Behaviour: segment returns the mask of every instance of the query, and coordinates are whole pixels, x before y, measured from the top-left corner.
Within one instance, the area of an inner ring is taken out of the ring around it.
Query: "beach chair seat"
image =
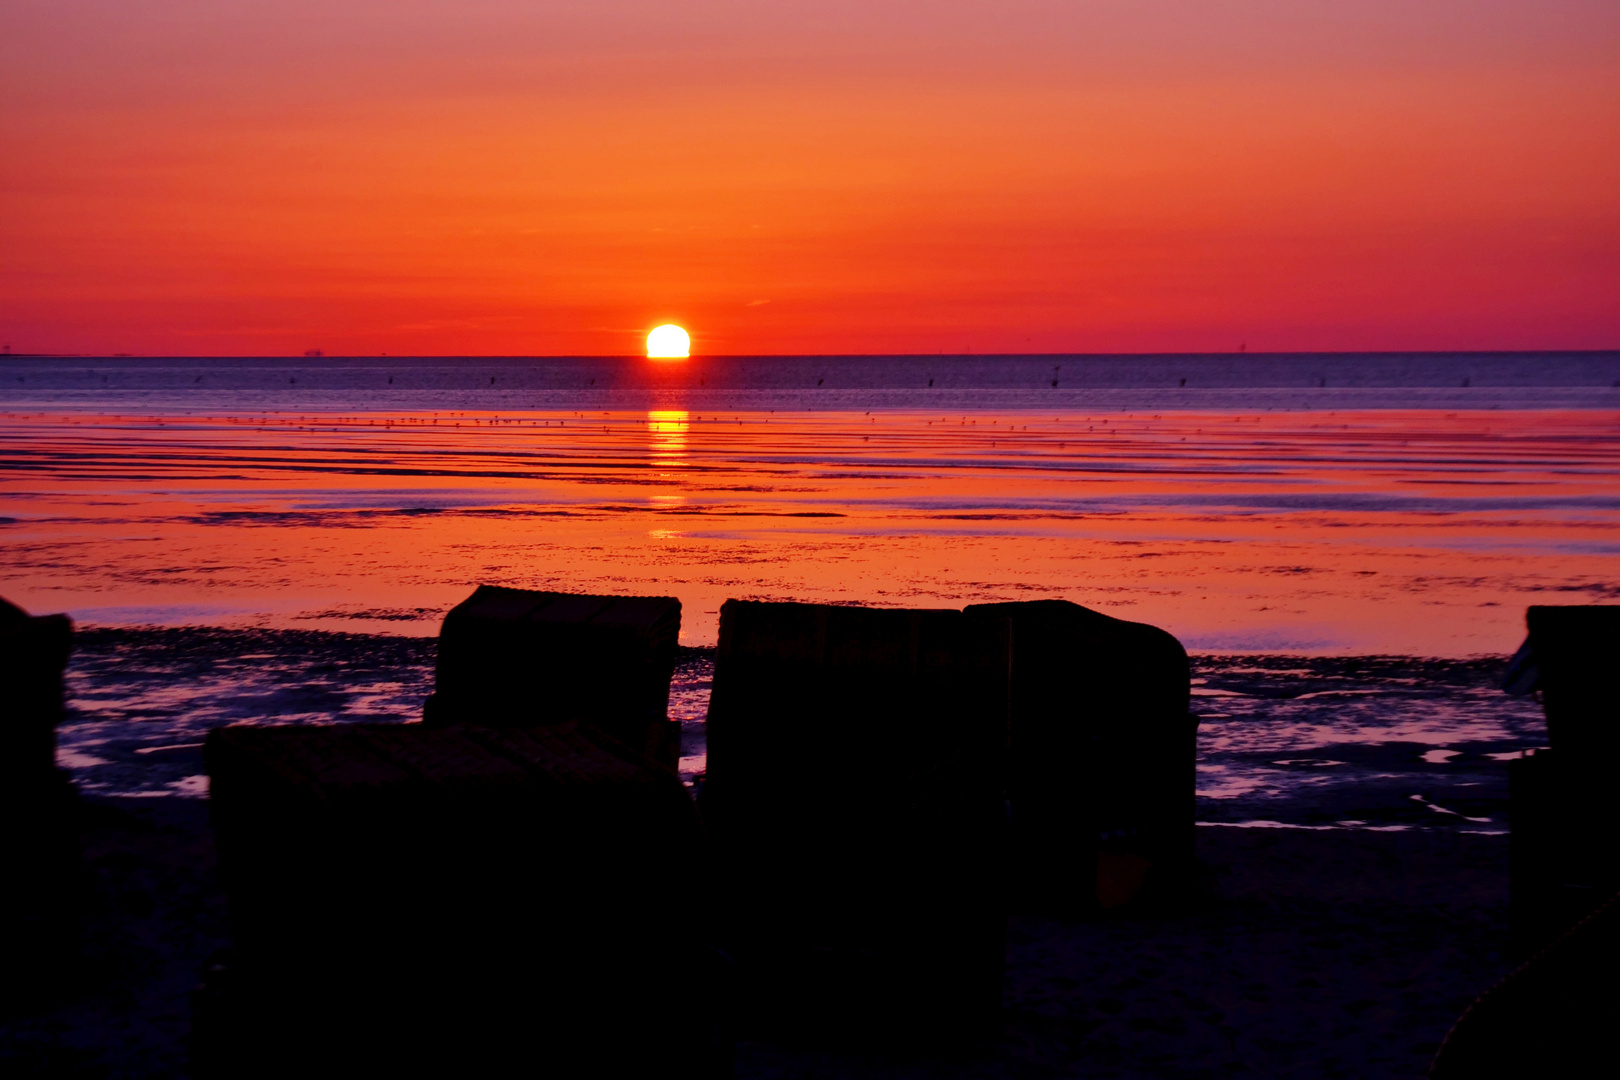
[[[199,1003],[201,1072],[212,1075],[294,1075],[312,1067],[355,1075],[507,1075],[709,1075],[715,1052],[707,981],[713,960],[702,918],[703,845],[695,807],[674,774],[634,757],[589,725],[568,721],[530,729],[408,725],[229,727],[210,732],[205,748],[233,945],[227,976]]]
[[[998,1011],[1005,926],[1001,760],[1005,744],[1010,653],[1006,621],[970,618],[957,611],[890,610],[729,600],[723,605],[708,725],[708,767],[699,798],[721,868],[716,896],[728,952],[738,964],[738,993],[748,1026],[853,1038],[938,1038],[982,1032]]]
[[[1012,708],[1008,779],[1013,859],[1020,905],[1042,908],[1111,907],[1127,903],[1156,881],[1166,886],[1185,875],[1193,860],[1197,720],[1189,716],[1190,672],[1187,654],[1175,637],[1157,627],[1117,619],[1064,600],[971,605],[967,614],[1009,619],[1013,632]]]
[[[666,717],[680,626],[680,603],[676,598],[609,596],[532,591],[480,585],[473,595],[447,613],[440,633],[435,690],[424,709],[424,721],[437,726],[464,722],[486,727],[545,725],[575,720],[593,725],[634,751],[674,768],[679,758],[679,728]]]

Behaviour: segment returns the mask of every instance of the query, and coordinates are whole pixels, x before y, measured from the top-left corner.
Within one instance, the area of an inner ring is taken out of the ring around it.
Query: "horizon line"
[[[983,359],[1042,357],[1091,358],[1230,358],[1256,356],[1313,356],[1336,357],[1369,356],[1530,356],[1620,353],[1620,345],[1597,348],[1308,350],[1142,351],[921,352],[702,353],[694,353],[680,361],[738,359],[896,359],[900,358]],[[309,354],[251,353],[11,352],[0,352],[0,359],[86,359],[107,360],[138,359],[351,360],[650,360],[642,353],[330,353]],[[672,363],[668,358],[660,358],[660,363]]]

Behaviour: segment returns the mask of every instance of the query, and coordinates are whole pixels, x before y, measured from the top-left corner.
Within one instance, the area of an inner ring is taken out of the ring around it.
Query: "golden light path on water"
[[[683,642],[713,643],[719,606],[728,596],[916,606],[1056,596],[1168,628],[1193,649],[1463,655],[1512,651],[1528,604],[1597,602],[1620,594],[1620,414],[1610,411],[1028,413],[670,411],[132,416],[45,413],[0,415],[0,592],[36,611],[68,611],[87,625],[187,624],[300,627],[433,635],[443,612],[480,581],[546,589],[677,595],[684,603]]]

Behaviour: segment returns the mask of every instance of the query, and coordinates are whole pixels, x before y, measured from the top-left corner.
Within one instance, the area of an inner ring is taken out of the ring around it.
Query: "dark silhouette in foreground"
[[[214,815],[234,946],[229,966],[216,966],[195,1007],[194,1072],[200,1076],[377,1075],[504,1075],[538,1069],[553,1075],[706,1076],[715,1072],[708,983],[712,961],[702,923],[703,851],[695,810],[677,777],[585,725],[570,722],[522,728],[400,725],[215,729],[206,742]]]
[[[1620,801],[1614,797],[1613,775],[1620,747],[1620,606],[1530,607],[1527,613],[1528,637],[1510,669],[1505,688],[1511,692],[1540,694],[1546,712],[1549,748],[1512,763],[1512,910],[1514,951],[1521,959],[1536,952],[1620,889]]]
[[[1194,722],[1188,716],[1189,671],[1186,653],[1170,634],[1060,601],[979,605],[960,612],[732,601],[723,606],[708,726],[709,758],[699,800],[716,846],[721,937],[736,962],[743,1030],[822,1039],[960,1045],[993,1032],[1000,1009],[1006,919],[1009,909],[1083,913],[1124,906],[1140,896],[1150,873],[1161,896],[1184,880],[1193,860]],[[811,736],[860,748],[831,768],[806,742]]]
[[[571,719],[592,725],[631,750],[674,768],[679,758],[679,728],[666,717],[681,618],[680,600],[669,597],[602,596],[529,591],[484,585],[446,615],[440,634],[435,691],[424,707],[424,721],[433,726],[460,722],[502,727],[556,724]]]
[[[698,800],[714,841],[719,875],[716,891],[723,945],[736,963],[742,1030],[832,1040],[953,1042],[987,1034],[1000,1007],[1006,926],[1004,763],[1013,643],[1006,619],[976,619],[953,610],[902,610],[729,600],[723,605],[708,723],[708,769]],[[824,738],[856,748],[833,765],[813,749]]]
[[[1137,906],[1076,918],[1014,913],[1009,925],[999,1038],[980,1054],[839,1050],[800,1041],[740,1040],[737,1050],[738,1077],[835,1076],[877,1080],[899,1077],[1026,1078],[1316,1075],[1373,1078],[1423,1075],[1443,1035],[1472,999],[1501,976],[1507,931],[1508,838],[1415,805],[1390,815],[1409,831],[1199,827],[1196,904]],[[185,1075],[190,995],[206,958],[230,943],[207,799],[126,795],[121,790],[165,791],[174,779],[205,771],[202,750],[173,747],[207,724],[177,730],[141,705],[187,693],[201,718],[224,707],[248,722],[283,712],[315,715],[341,727],[356,713],[342,696],[266,698],[266,686],[364,688],[365,712],[404,719],[433,687],[434,641],[379,636],[191,629],[76,632],[64,745],[108,758],[107,764],[73,767],[84,794],[83,938],[68,994],[0,1016],[0,1076],[173,1077]],[[1195,658],[1194,674],[1249,698],[1194,699],[1217,712],[1243,712],[1260,726],[1296,694],[1345,686],[1343,663],[1280,657]],[[1446,694],[1447,715],[1500,707],[1528,717],[1527,703],[1483,698],[1501,662],[1454,665],[1412,661],[1386,673],[1413,680],[1412,692],[1351,698],[1345,716],[1396,716],[1430,690]],[[1492,738],[1472,744],[1462,777],[1484,781],[1480,803],[1448,805],[1501,822],[1507,799],[1507,765],[1485,755],[1543,740],[1539,718],[1514,739]],[[714,648],[681,652],[676,686],[708,687]],[[1276,808],[1284,822],[1361,816],[1308,799]],[[1315,693],[1304,704],[1317,719],[1335,715],[1343,698]],[[843,751],[810,733],[806,749],[834,767]],[[1380,766],[1427,748],[1399,743],[1379,750]],[[1453,775],[1421,761],[1406,777]],[[548,1051],[536,1046],[525,1067],[539,1073]],[[1213,818],[1230,805],[1199,800]],[[1233,722],[1206,724],[1230,736]]]
[[[1620,606],[1540,606],[1527,610],[1528,639],[1511,663],[1503,688],[1514,694],[1540,693],[1547,715],[1549,748],[1511,763],[1510,919],[1513,953],[1525,962],[1464,1012],[1437,1055],[1430,1074],[1438,1080],[1604,1074],[1614,1067],[1612,1036],[1620,1022],[1620,858],[1620,809],[1613,778],[1620,738]]]
[[[1157,627],[1116,619],[1065,600],[969,605],[968,616],[1010,619],[1014,639],[1010,743],[1006,788],[1010,809],[1015,910],[1069,913],[1118,908],[1137,900],[1172,897],[1184,887],[1193,863],[1197,718],[1189,716],[1190,672],[1186,651],[1173,636]]]
[[[722,609],[708,721],[708,769],[695,807],[673,771],[680,750],[666,713],[681,609],[674,598],[584,596],[483,587],[446,616],[424,725],[215,729],[205,748],[235,955],[212,969],[196,1004],[196,1071],[221,1076],[279,1074],[315,1057],[337,1069],[503,1069],[531,1057],[562,1073],[708,1075],[727,1071],[729,1029],[819,1043],[959,1050],[995,1036],[1002,1002],[1010,880],[1022,906],[1080,913],[1129,904],[1150,879],[1162,894],[1192,865],[1193,746],[1186,653],[1170,634],[1057,601],[929,611],[728,600]],[[855,748],[832,766],[813,749],[817,739]]]
[[[0,1001],[29,1000],[51,991],[71,969],[78,929],[79,799],[67,773],[55,765],[55,729],[64,713],[63,674],[72,646],[72,622],[66,615],[30,616],[22,609],[0,598],[0,864],[6,872],[0,889]]]
[[[1613,1075],[1615,1065],[1614,1034],[1620,1021],[1620,982],[1614,975],[1620,967],[1620,895],[1611,898],[1474,1002],[1447,1036],[1430,1070],[1431,1080],[1482,1080]]]
[[[696,810],[675,773],[666,712],[681,607],[671,598],[593,597],[482,587],[444,620],[436,686],[424,724],[216,728],[205,744],[212,805],[235,950],[228,964],[215,964],[195,1006],[194,1071],[203,1076],[281,1076],[319,1066],[339,1074],[494,1075],[538,1066],[558,1074],[712,1076],[724,1059],[711,1025],[715,959],[704,923],[705,849]]]

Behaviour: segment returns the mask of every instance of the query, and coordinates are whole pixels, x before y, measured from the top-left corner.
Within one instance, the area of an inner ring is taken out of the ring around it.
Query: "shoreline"
[[[1545,721],[1534,701],[1508,698],[1494,688],[1505,659],[1454,660],[1392,656],[1310,657],[1286,654],[1194,655],[1194,711],[1199,717],[1198,819],[1203,822],[1293,827],[1501,832],[1507,825],[1507,763],[1527,748],[1545,745]],[[200,742],[208,729],[226,723],[407,722],[421,718],[422,702],[433,687],[435,639],[320,631],[161,629],[82,631],[67,673],[70,713],[58,731],[59,761],[87,794],[205,795]],[[714,650],[683,646],[678,654],[668,716],[682,724],[682,773],[689,782],[706,768],[706,716]],[[815,747],[830,769],[855,748],[833,741]]]

